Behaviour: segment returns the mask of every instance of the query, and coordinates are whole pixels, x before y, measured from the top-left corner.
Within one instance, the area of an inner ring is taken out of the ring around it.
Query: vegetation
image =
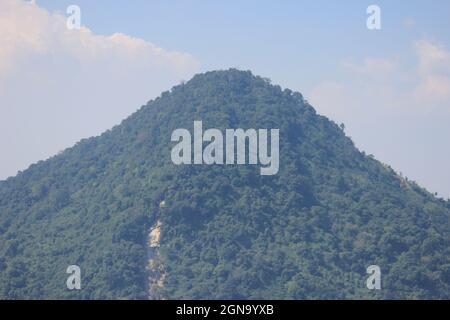
[[[450,203],[436,198],[413,182],[404,179],[387,166],[357,150],[340,126],[317,114],[300,94],[270,84],[267,80],[242,71],[232,70],[204,73],[151,101],[119,125],[97,137],[84,140],[57,156],[36,164],[14,177],[0,183],[0,297],[10,299],[20,298],[115,299],[146,299],[149,291],[146,270],[146,233],[158,218],[161,222],[160,253],[166,276],[157,297],[175,298],[326,299],[349,298],[388,299],[450,299]],[[280,172],[273,176],[260,176],[258,166],[174,166],[170,158],[172,131],[178,128],[191,128],[194,120],[202,120],[204,128],[280,128]],[[69,291],[66,287],[66,267],[73,264],[80,265],[82,272],[82,290]],[[382,289],[371,291],[366,288],[366,268],[373,264],[380,265],[382,273]]]

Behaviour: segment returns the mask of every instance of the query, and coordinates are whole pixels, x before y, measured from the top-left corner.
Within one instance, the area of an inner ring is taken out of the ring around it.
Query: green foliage
[[[150,102],[119,125],[97,137],[85,140],[47,161],[38,163],[16,176],[0,183],[0,298],[146,299],[148,290],[146,264],[146,232],[157,218],[162,222],[160,251],[166,276],[161,294],[168,298],[274,299],[359,298],[378,299],[383,298],[450,299],[450,204],[436,198],[414,183],[404,180],[388,167],[358,151],[339,126],[316,113],[300,94],[285,90],[247,72],[228,70],[199,75]],[[202,120],[204,128],[280,128],[280,172],[273,176],[261,176],[257,166],[174,166],[170,160],[171,132],[178,128],[191,128],[194,120]],[[366,266],[378,264],[382,271],[382,291],[370,291],[365,288]],[[78,264],[82,271],[82,291],[68,291],[65,286],[67,265]],[[159,209],[159,202],[166,201],[165,208]]]

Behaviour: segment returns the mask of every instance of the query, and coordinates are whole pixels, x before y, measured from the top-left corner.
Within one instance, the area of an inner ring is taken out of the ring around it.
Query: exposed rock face
[[[161,230],[161,221],[158,219],[154,225],[150,229],[148,234],[147,249],[147,258],[148,262],[147,265],[146,270],[148,274],[148,298],[154,300],[159,300],[164,298],[161,292],[164,286],[164,282],[166,275],[159,251]]]
[[[150,230],[148,237],[148,246],[151,248],[155,248],[159,247],[160,243],[161,221],[159,220],[158,220],[155,226],[151,229]]]

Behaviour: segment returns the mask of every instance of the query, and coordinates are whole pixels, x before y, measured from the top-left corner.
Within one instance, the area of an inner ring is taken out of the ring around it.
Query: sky
[[[94,0],[0,0],[0,148],[1,152],[0,179],[14,175],[34,162],[48,158],[84,138],[99,134],[115,125],[148,101],[164,91],[199,72],[236,67],[272,79],[273,83],[301,92],[317,111],[338,123],[344,122],[346,134],[354,140],[357,147],[444,198],[450,198],[450,150],[448,140],[450,136],[450,1],[374,1],[353,0],[341,1],[297,1],[254,0],[242,1]],[[66,25],[68,5],[77,5],[81,11],[81,29],[69,30]],[[380,8],[381,30],[367,29],[367,7],[375,4]]]

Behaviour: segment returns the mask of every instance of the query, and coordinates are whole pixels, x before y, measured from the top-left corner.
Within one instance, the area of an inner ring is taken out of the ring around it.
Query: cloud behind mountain
[[[163,49],[147,41],[121,33],[116,33],[109,36],[99,35],[84,26],[78,30],[69,30],[66,25],[67,17],[60,13],[53,13],[41,8],[35,4],[16,0],[5,0],[0,2],[0,147],[2,153],[2,164],[0,168],[0,179],[13,175],[19,170],[24,169],[32,162],[46,158],[71,145],[81,138],[96,135],[118,123],[144,101],[154,97],[166,88],[192,76],[199,68],[199,62],[189,54]]]

